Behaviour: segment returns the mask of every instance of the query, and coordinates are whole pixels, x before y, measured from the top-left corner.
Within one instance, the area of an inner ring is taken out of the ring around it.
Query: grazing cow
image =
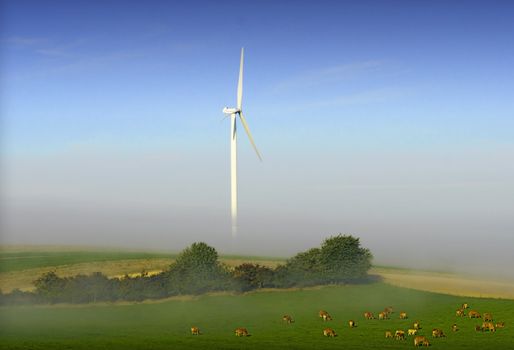
[[[408,333],[409,337],[411,335],[416,335],[418,331],[415,329],[408,329]]]
[[[503,328],[505,327],[505,323],[503,322],[499,322],[497,323],[496,324],[496,328]]]
[[[463,309],[460,309],[456,310],[456,316],[461,317],[465,316],[464,315],[464,311]]]
[[[413,328],[418,330],[421,329],[420,323],[421,322],[417,321],[413,324]]]
[[[350,328],[352,328],[356,327],[356,325],[355,321],[351,320],[349,320],[348,323]]]
[[[235,335],[240,337],[243,336],[249,336],[249,334],[246,328],[243,328],[239,327],[241,328],[236,328],[235,333]]]
[[[386,331],[385,334],[385,338],[393,338],[393,335],[391,331]]]
[[[365,312],[364,315],[365,319],[373,319],[375,318],[373,314],[374,313],[369,312]]]
[[[393,313],[393,309],[390,305],[389,307],[385,307],[383,311],[388,317]]]
[[[484,321],[493,321],[493,318],[491,313],[484,313],[483,318]]]
[[[407,319],[408,317],[406,312],[400,312],[399,317],[401,319]]]
[[[475,327],[475,331],[479,332],[477,331],[483,331],[482,327],[480,325],[476,325]]]
[[[455,324],[454,323],[451,327],[452,331],[455,332],[459,330],[457,325]]]
[[[483,331],[487,331],[494,332],[496,331],[494,324],[491,322],[483,322],[483,323],[481,327]]]
[[[416,336],[414,339],[414,344],[416,347],[421,345],[428,346],[430,345],[427,338],[423,336]]]
[[[200,333],[200,331],[198,327],[193,327],[195,326],[191,327],[191,331],[192,335],[199,335]]]
[[[480,313],[474,310],[470,310],[472,311],[469,311],[468,315],[470,319],[473,318],[481,318],[481,317]]]
[[[388,314],[384,312],[380,312],[378,315],[380,321],[381,320],[388,319]]]
[[[327,328],[323,330],[323,335],[327,337],[336,337],[337,335],[334,330],[330,328]]]
[[[398,340],[405,340],[405,332],[402,330],[397,330],[395,333],[395,338]]]
[[[323,310],[320,310],[319,313],[319,317],[323,319],[323,321],[327,321],[332,320],[332,318],[329,314],[329,313]]]
[[[432,335],[434,338],[445,337],[445,336],[442,330],[436,328],[432,330]]]
[[[461,308],[464,309],[466,309],[470,306],[466,303],[463,303]]]
[[[283,321],[288,323],[289,324],[294,322],[293,318],[289,315],[284,315],[282,318]]]

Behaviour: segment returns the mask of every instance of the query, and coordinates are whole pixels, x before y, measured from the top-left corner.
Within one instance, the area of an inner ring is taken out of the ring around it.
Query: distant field
[[[382,283],[364,285],[332,286],[312,289],[249,293],[237,295],[226,294],[173,298],[159,302],[107,304],[73,306],[67,305],[28,307],[0,307],[0,348],[7,349],[270,349],[414,349],[411,336],[405,341],[384,339],[385,330],[408,329],[416,319],[422,324],[421,334],[429,335],[434,327],[442,328],[448,337],[435,339],[429,336],[433,349],[512,349],[514,342],[514,301],[504,300],[466,298],[418,291],[396,287]],[[491,312],[496,320],[505,322],[507,326],[492,333],[475,331],[474,326],[482,321],[455,317],[455,309],[465,301],[481,312]],[[362,313],[368,310],[377,313],[390,304],[397,310],[390,320],[364,320]],[[246,338],[238,338],[232,333],[236,327],[246,327],[252,336]],[[316,315],[321,308],[332,314],[334,321],[324,322]],[[322,337],[322,329],[327,326],[332,327],[339,335],[335,338]],[[285,324],[280,320],[283,314],[291,314],[296,322],[290,325]],[[194,325],[198,326],[203,334],[199,336],[191,336],[189,328]],[[411,317],[406,320],[399,320],[398,313],[402,309]],[[350,319],[356,320],[358,328],[350,329],[346,323]],[[455,322],[461,329],[457,332],[451,332],[450,327]]]
[[[48,248],[48,250],[41,248],[38,250],[27,248],[22,249],[6,248],[0,248],[0,272],[19,271],[35,268],[68,265],[90,262],[97,262],[134,259],[167,258],[175,256],[169,253],[156,253],[142,252],[95,250],[79,250],[76,248],[71,248],[76,250],[55,251],[54,249]]]
[[[389,268],[373,268],[370,272],[381,276],[384,282],[397,286],[452,295],[465,296],[484,297],[514,299],[514,281],[504,280],[500,281],[496,280],[492,280],[470,276],[465,276],[436,272],[431,272]]]

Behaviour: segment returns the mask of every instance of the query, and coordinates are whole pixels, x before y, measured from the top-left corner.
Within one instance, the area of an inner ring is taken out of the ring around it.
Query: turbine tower
[[[237,117],[239,117],[251,143],[258,157],[262,161],[261,156],[255,144],[247,123],[244,117],[242,110],[243,78],[244,47],[241,50],[239,77],[237,91],[237,103],[235,108],[223,107],[223,113],[230,117],[231,124],[230,125],[230,138],[231,160],[230,164],[231,170],[231,207],[232,229],[232,236],[236,238],[237,232],[237,213],[238,209],[237,198]]]

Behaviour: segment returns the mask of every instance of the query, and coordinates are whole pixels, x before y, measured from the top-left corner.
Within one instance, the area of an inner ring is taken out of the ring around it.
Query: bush
[[[359,239],[349,235],[339,235],[326,239],[320,248],[314,248],[298,254],[287,261],[285,265],[277,267],[275,271],[275,284],[281,287],[302,286],[306,286],[333,283],[357,281],[361,280],[367,277],[367,272],[371,266],[371,262],[372,256],[369,250],[361,247]]]
[[[274,274],[273,270],[267,267],[258,264],[244,263],[235,267],[232,275],[240,291],[246,291],[259,288],[270,287],[274,287],[273,280]]]

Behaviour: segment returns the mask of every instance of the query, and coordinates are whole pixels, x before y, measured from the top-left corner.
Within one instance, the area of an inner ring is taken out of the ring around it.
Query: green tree
[[[197,294],[212,290],[222,290],[227,288],[227,284],[230,282],[230,275],[227,269],[218,260],[218,254],[214,248],[202,242],[192,244],[192,245],[181,252],[174,263],[170,265],[169,274],[169,293],[173,294],[176,292],[180,294],[192,293]]]
[[[36,289],[36,293],[45,301],[53,303],[60,301],[62,301],[63,295],[65,291],[67,283],[67,279],[58,277],[55,272],[51,271],[44,274],[39,278],[33,282]]]
[[[283,268],[277,269],[278,284],[285,287],[294,285],[305,286],[323,283],[321,272],[323,271],[320,262],[320,256],[321,252],[319,248],[313,248],[303,252],[299,253],[292,258],[288,260]]]
[[[350,235],[342,235],[340,234],[326,239],[322,245],[320,252],[320,262],[323,276],[329,282],[335,282],[348,281],[365,278],[367,276],[367,272],[371,266],[372,255],[369,250],[361,247],[359,238],[354,237]]]
[[[200,271],[209,271],[216,268],[218,265],[218,254],[216,250],[212,247],[202,242],[197,242],[199,243],[194,243],[189,247],[183,250],[179,255],[171,267],[175,269],[182,269]]]

